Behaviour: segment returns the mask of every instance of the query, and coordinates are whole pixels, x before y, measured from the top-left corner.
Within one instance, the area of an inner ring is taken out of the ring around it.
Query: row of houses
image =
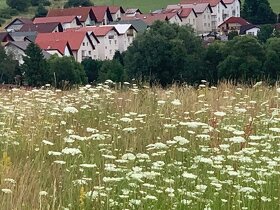
[[[35,42],[43,51],[46,58],[55,54],[59,56],[73,56],[78,63],[87,58],[101,60],[112,59],[116,51],[124,52],[133,41],[138,33],[142,33],[157,20],[166,21],[180,25],[190,25],[198,35],[205,34],[215,31],[225,31],[223,24],[231,18],[240,18],[240,0],[184,0],[177,5],[169,5],[165,8],[144,14],[137,8],[124,10],[121,6],[103,6],[81,7],[62,9],[53,9],[49,10],[47,16],[33,19],[17,18],[5,27],[6,32],[0,33],[0,36],[6,36],[5,44],[5,48],[7,52],[15,54],[16,60],[17,58],[22,65],[23,61],[24,51],[30,42]]]

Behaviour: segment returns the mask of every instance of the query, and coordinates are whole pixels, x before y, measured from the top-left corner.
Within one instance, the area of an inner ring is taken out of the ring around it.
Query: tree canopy
[[[64,7],[66,8],[71,7],[88,6],[93,6],[93,5],[90,0],[69,0],[65,3]]]
[[[253,24],[269,24],[276,23],[277,21],[277,16],[273,11],[268,0],[245,0],[244,3],[243,8],[241,12],[243,18],[244,18]]]
[[[181,27],[177,25],[158,21],[152,25],[150,29],[143,34],[138,36],[133,43],[128,49],[125,55],[124,62],[129,78],[134,78],[141,81],[148,81],[152,83],[159,83],[164,86],[177,81],[183,81],[194,82],[200,79],[201,71],[201,61],[202,43],[200,39],[194,35],[192,29],[186,26]]]
[[[32,43],[30,43],[27,48],[25,52],[26,56],[22,59],[24,60],[24,64],[21,66],[24,77],[28,85],[35,86],[40,86],[45,85],[45,84],[50,82],[50,75],[46,60],[45,60],[41,49],[36,44]]]

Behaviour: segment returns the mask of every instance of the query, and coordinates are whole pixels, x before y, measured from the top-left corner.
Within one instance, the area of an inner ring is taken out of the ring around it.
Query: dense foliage
[[[26,11],[30,5],[32,3],[28,0],[6,0],[7,5],[10,7],[19,11]]]
[[[150,29],[143,34],[138,36],[125,53],[116,52],[113,60],[104,60],[106,61],[87,59],[80,64],[71,57],[64,57],[60,58],[55,56],[48,60],[45,59],[40,48],[34,44],[30,44],[26,52],[25,62],[21,67],[22,76],[18,70],[17,62],[13,61],[11,57],[7,55],[0,50],[0,64],[1,82],[8,83],[12,83],[15,76],[19,74],[28,85],[35,86],[39,86],[49,83],[61,88],[75,84],[96,83],[105,81],[109,79],[115,82],[119,82],[130,81],[134,79],[140,83],[160,84],[165,87],[175,83],[180,84],[188,83],[192,85],[200,83],[201,80],[206,80],[211,84],[215,85],[224,80],[236,83],[243,83],[252,84],[259,80],[268,79],[271,83],[276,82],[280,74],[280,40],[279,31],[273,29],[268,25],[262,27],[258,37],[249,36],[233,36],[231,40],[225,42],[217,40],[208,45],[204,45],[202,40],[194,34],[191,28],[163,22],[156,22]]]
[[[261,24],[276,23],[277,21],[277,16],[273,11],[268,0],[245,0],[244,3],[243,8],[241,13],[242,13],[243,18],[254,24]]]
[[[93,5],[90,0],[69,0],[65,3],[64,7],[66,8],[71,7],[88,6],[93,6]]]

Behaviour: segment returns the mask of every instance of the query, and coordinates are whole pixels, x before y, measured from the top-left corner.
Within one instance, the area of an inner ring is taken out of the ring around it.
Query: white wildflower
[[[6,194],[11,194],[12,192],[12,190],[10,189],[5,188],[1,189],[2,192]]]
[[[63,112],[70,113],[76,113],[79,111],[74,107],[70,106],[65,108],[64,107]]]
[[[183,172],[182,177],[189,179],[196,179],[197,177],[198,176],[191,173],[185,172]]]
[[[41,141],[46,145],[51,145],[51,146],[55,144],[51,142],[46,140]]]
[[[214,112],[214,115],[219,117],[223,117],[227,115],[226,114],[225,112],[217,111],[218,112]]]
[[[73,156],[79,154],[81,154],[81,151],[79,149],[75,148],[69,148],[67,147],[63,149],[62,152],[64,154],[69,154]]]
[[[171,103],[176,106],[182,105],[181,104],[181,103],[179,99],[174,99]]]

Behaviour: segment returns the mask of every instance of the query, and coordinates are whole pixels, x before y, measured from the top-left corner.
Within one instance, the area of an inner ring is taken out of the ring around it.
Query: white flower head
[[[73,114],[78,112],[78,110],[74,107],[70,106],[65,108],[64,107],[63,112],[69,113],[73,113]]]

